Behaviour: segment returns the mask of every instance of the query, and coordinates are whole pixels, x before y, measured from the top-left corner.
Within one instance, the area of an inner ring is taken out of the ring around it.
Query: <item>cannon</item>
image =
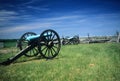
[[[51,29],[49,29],[44,31],[40,34],[42,35],[37,35],[37,34],[32,32],[28,32],[22,35],[20,39],[19,38],[18,46],[21,51],[13,57],[9,58],[5,61],[1,63],[0,64],[1,65],[8,65],[13,62],[19,58],[24,55],[28,57],[37,56],[39,53],[43,58],[50,59],[51,59],[57,56],[59,52],[61,47],[61,43],[60,38],[57,32]]]
[[[71,45],[70,44],[76,45],[80,43],[79,36],[76,35],[72,37],[68,37],[64,38],[63,36],[62,40],[63,38],[62,43],[64,45],[69,45],[67,44]]]

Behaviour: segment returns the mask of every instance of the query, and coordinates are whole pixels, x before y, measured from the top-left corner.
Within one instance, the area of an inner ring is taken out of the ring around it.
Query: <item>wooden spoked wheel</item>
[[[47,30],[46,30],[42,32],[38,41],[39,45],[38,44],[38,49],[40,53],[44,58],[51,59],[57,56],[60,50],[61,46],[60,38],[58,34],[56,34],[58,33],[53,30],[49,29]]]
[[[26,48],[29,44],[29,41],[25,39],[30,36],[36,35],[36,33],[30,32],[26,32],[26,33],[22,35],[19,41],[19,46],[20,50],[22,50]],[[37,56],[39,52],[38,53],[38,49],[39,48],[35,47],[33,48],[26,53],[25,52],[25,56],[30,57]]]

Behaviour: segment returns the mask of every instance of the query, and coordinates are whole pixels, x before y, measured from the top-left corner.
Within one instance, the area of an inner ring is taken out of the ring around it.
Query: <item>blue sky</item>
[[[18,38],[24,33],[29,31],[34,32],[35,32],[38,34],[47,29],[53,29],[57,31],[61,37],[64,36],[71,36],[78,35],[82,37],[83,36],[87,36],[88,33],[90,33],[90,36],[113,35],[114,35],[116,31],[120,31],[120,0],[0,0],[0,39]]]

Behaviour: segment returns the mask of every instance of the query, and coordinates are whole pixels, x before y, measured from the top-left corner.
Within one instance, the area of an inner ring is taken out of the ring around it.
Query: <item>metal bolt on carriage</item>
[[[17,45],[21,51],[13,57],[8,59],[9,60],[3,61],[5,62],[0,63],[2,65],[7,65],[13,62],[19,58],[24,55],[28,57],[38,56],[36,55],[41,54],[42,57],[47,59],[51,59],[57,56],[59,52],[61,47],[61,43],[60,38],[57,32],[51,29],[49,29],[44,31],[40,34],[42,35],[37,35],[36,33],[32,32],[28,32],[22,35],[20,39],[19,40],[18,45]]]

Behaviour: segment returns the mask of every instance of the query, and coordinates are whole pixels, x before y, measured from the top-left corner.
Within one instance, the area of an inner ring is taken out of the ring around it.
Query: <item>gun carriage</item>
[[[80,43],[79,36],[75,35],[76,36],[63,38],[62,43],[64,45],[66,45],[75,44],[73,45],[78,44]]]
[[[37,34],[32,32],[28,32],[22,35],[20,39],[19,38],[18,46],[21,51],[13,57],[8,59],[9,60],[3,61],[5,62],[0,63],[2,65],[7,65],[13,62],[19,58],[24,55],[28,57],[38,56],[36,55],[41,54],[42,57],[47,59],[51,59],[57,56],[60,50],[61,46],[60,38],[57,32],[53,30],[49,29],[44,31],[40,34],[42,35],[37,35]]]

